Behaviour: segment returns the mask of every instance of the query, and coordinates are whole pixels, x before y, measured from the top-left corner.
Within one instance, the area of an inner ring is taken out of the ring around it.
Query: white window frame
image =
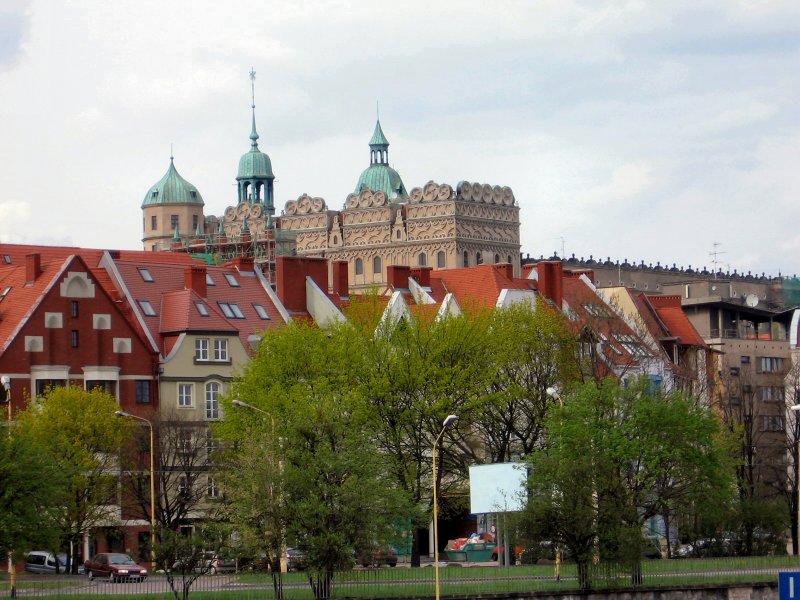
[[[222,391],[222,385],[217,381],[210,381],[205,384],[205,414],[207,420],[217,420],[221,418],[221,415],[219,399]]]
[[[200,361],[209,361],[209,354],[210,342],[209,338],[195,338],[195,360]]]
[[[223,362],[228,360],[228,340],[223,338],[214,338],[214,360]]]
[[[177,385],[177,402],[179,408],[190,408],[193,406],[194,388],[194,384],[192,383],[179,382]]]

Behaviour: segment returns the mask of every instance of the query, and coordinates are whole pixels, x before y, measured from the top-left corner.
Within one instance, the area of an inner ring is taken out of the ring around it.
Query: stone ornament
[[[415,204],[425,202],[432,202],[449,200],[454,197],[452,187],[447,184],[438,184],[432,181],[430,181],[421,188],[416,187],[411,190],[409,200],[410,204]]]
[[[290,200],[285,203],[284,214],[289,215],[300,215],[320,213],[326,211],[327,207],[323,198],[319,197],[311,197],[306,194],[302,194],[297,200]]]
[[[510,187],[497,185],[493,186],[488,184],[472,183],[465,181],[461,181],[457,187],[457,198],[463,201],[467,201],[490,204],[510,206],[514,206],[515,202],[515,198],[513,192]]]
[[[368,189],[365,189],[358,193],[359,194],[352,193],[347,196],[345,204],[345,208],[362,208],[381,207],[386,205],[387,201],[386,194],[382,191],[374,192]]]

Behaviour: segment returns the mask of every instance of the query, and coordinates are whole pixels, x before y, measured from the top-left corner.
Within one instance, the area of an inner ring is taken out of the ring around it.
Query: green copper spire
[[[257,141],[259,136],[256,130],[254,88],[255,72],[252,68],[250,72],[251,86],[251,132],[250,136],[251,146],[250,150],[240,158],[236,179],[238,184],[238,202],[263,203],[265,212],[270,214],[274,213],[273,186],[274,178],[270,157],[259,150]]]
[[[251,95],[252,101],[251,105],[252,113],[252,125],[250,137],[251,141],[251,151],[257,150],[258,146],[257,141],[259,137],[256,130],[255,111],[254,88],[255,75],[255,71],[251,68],[250,76],[251,82]]]
[[[374,132],[372,137],[369,143],[370,147],[377,146],[384,146],[388,149],[389,143],[382,130],[379,119],[377,120]]]
[[[374,192],[383,191],[391,202],[398,202],[408,198],[408,194],[399,174],[388,165],[388,149],[389,143],[383,132],[378,118],[370,143],[370,165],[361,175],[355,189],[355,193],[360,193],[363,189],[368,189]]]

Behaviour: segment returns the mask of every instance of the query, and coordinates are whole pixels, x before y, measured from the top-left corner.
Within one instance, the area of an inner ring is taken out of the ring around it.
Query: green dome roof
[[[242,156],[239,162],[239,167],[237,176],[237,180],[243,180],[263,178],[274,178],[272,170],[271,161],[268,155],[259,150],[257,142],[259,138],[256,129],[254,110],[255,106],[253,105],[252,127],[250,136],[251,142],[251,147],[250,151]]]
[[[369,189],[374,192],[383,191],[390,201],[408,198],[408,194],[400,176],[394,169],[385,164],[373,164],[363,171],[356,186],[355,193],[358,193],[365,189]]]
[[[181,177],[174,166],[174,162],[172,157],[170,157],[170,165],[165,175],[154,185],[149,189],[144,198],[141,208],[148,206],[154,206],[168,204],[194,204],[203,206],[204,202],[199,192],[196,187]]]
[[[270,178],[274,177],[272,170],[271,161],[268,155],[258,150],[256,146],[240,158],[237,179],[245,179]]]
[[[408,194],[400,176],[388,163],[388,149],[389,143],[381,128],[380,121],[378,120],[369,143],[370,149],[370,166],[362,172],[355,189],[355,194],[359,193],[365,189],[369,189],[374,192],[383,191],[389,201],[400,201],[408,198]]]

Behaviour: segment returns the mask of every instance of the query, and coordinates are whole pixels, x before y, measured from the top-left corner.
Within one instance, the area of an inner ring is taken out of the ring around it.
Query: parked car
[[[297,570],[297,571],[305,569],[305,558],[304,554],[301,550],[294,548],[286,548],[286,563],[287,571]]]
[[[396,550],[388,546],[376,545],[357,554],[357,562],[364,567],[370,567],[368,566],[378,567],[382,565],[387,565],[391,567],[396,567],[398,560],[398,556]]]
[[[85,570],[90,581],[96,577],[107,578],[112,584],[121,581],[144,581],[147,576],[147,570],[136,563],[129,555],[120,553],[98,553],[91,560],[87,560],[84,564]]]
[[[43,574],[67,573],[68,571],[68,559],[66,553],[60,553],[56,556],[52,552],[46,551],[31,551],[26,555],[25,564],[25,570],[32,573]],[[84,574],[84,568],[81,564],[78,568],[78,574]]]

